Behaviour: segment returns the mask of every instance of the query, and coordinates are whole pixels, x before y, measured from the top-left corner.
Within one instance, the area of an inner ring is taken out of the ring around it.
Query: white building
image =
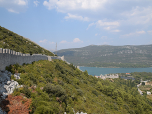
[[[151,92],[149,91],[147,91],[147,95],[151,95]]]
[[[104,80],[107,78],[113,78],[111,79],[118,78],[119,78],[119,75],[118,74],[114,74],[106,75],[108,74],[104,75],[101,74],[100,76],[95,76],[96,78],[100,78]]]

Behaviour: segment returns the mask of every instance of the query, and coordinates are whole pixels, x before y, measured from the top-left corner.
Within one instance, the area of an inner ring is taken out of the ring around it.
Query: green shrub
[[[77,91],[78,95],[83,96],[83,91],[81,89],[77,89]]]
[[[20,84],[18,85],[23,85],[25,81],[25,79],[24,81],[21,77],[21,79],[15,80]]]
[[[32,82],[33,80],[33,83],[37,85],[38,84],[38,80],[31,72],[30,74],[29,72],[28,77]]]
[[[53,82],[53,79],[51,78],[45,78],[46,82],[51,83]]]
[[[22,94],[23,92],[27,98],[30,98],[31,96],[31,92],[28,88],[28,86],[24,86],[22,90],[21,89]]]
[[[57,63],[55,67],[56,70],[61,71],[62,69],[62,67]]]
[[[92,93],[97,96],[98,96],[98,92],[96,90],[92,90]]]
[[[64,82],[62,80],[58,80],[58,84],[64,86]]]
[[[42,105],[38,107],[37,107],[34,113],[35,114],[55,114],[52,108],[52,107],[47,106],[43,105]],[[57,111],[57,113],[58,113],[58,112]]]
[[[49,94],[53,96],[54,95],[57,97],[61,97],[62,95],[66,95],[66,92],[65,91],[61,86],[57,85],[56,86],[52,85],[50,83],[46,85],[43,89],[43,91],[44,91]]]

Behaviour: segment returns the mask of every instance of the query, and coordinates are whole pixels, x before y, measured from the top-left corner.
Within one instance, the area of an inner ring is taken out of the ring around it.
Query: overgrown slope
[[[35,43],[15,33],[5,28],[0,26],[0,48],[9,49],[13,50],[17,52],[27,53],[32,54],[43,54],[53,56],[55,55],[51,52],[41,47]]]
[[[17,80],[19,84],[24,85],[24,87],[16,90],[13,95],[18,96],[25,94],[26,97],[32,99],[31,109],[33,110],[29,113],[39,114],[43,113],[44,114],[63,114],[65,111],[69,114],[73,114],[73,110],[76,112],[86,112],[89,114],[128,114],[126,113],[135,114],[148,114],[152,113],[151,101],[147,100],[144,96],[139,95],[136,85],[135,81],[119,79],[110,80],[106,80],[98,79],[90,75],[88,75],[87,71],[83,72],[71,65],[59,60],[50,61],[38,61],[31,64],[21,66],[17,65],[11,66],[6,69],[13,73],[17,72],[21,73],[21,79]]]
[[[136,46],[132,45],[124,46],[120,46],[98,45],[91,45],[86,47],[80,48],[68,49],[60,50],[57,52],[59,56],[62,55],[64,55],[66,60],[75,65],[80,66],[103,67],[151,67],[152,65],[152,45],[142,45]]]

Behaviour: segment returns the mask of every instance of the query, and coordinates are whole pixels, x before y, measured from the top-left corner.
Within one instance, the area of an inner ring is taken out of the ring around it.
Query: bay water
[[[99,76],[102,74],[103,75],[108,74],[123,73],[139,72],[152,72],[152,67],[148,68],[108,68],[94,67],[89,67],[79,66],[79,69],[83,71],[87,70],[89,75],[93,75],[94,77],[94,75]]]

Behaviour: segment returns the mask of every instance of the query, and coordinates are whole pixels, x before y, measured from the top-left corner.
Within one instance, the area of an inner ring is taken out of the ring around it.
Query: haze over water
[[[99,76],[102,74],[103,75],[113,73],[124,73],[139,72],[152,72],[152,67],[148,68],[107,68],[93,67],[79,67],[79,69],[83,71],[87,70],[89,75],[93,75],[94,77],[94,75]]]

